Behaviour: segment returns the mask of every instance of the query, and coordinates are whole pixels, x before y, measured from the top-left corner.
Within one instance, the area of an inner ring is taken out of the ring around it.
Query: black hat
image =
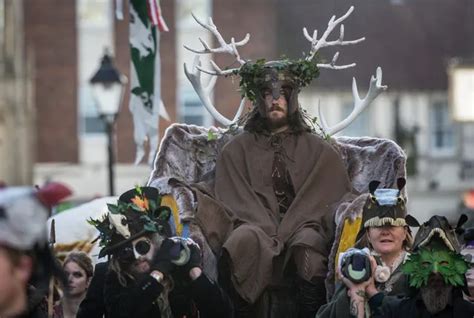
[[[151,233],[157,233],[163,236],[167,237],[171,236],[171,228],[168,222],[171,212],[169,207],[161,205],[161,197],[157,189],[152,187],[137,187],[122,194],[119,198],[116,205],[111,204],[107,204],[109,212],[100,219],[92,219],[88,222],[96,227],[99,232],[100,244],[103,248],[99,254],[99,258],[108,255],[113,254],[126,244],[144,235]]]
[[[457,235],[463,231],[462,226],[467,220],[467,216],[462,213],[457,223],[456,227],[451,226],[451,225],[445,216],[435,215],[421,225],[413,216],[409,215],[406,218],[409,225],[413,227],[419,227],[416,235],[414,239],[413,251],[430,244],[434,239],[441,241],[452,251],[460,254],[461,246],[458,240]]]

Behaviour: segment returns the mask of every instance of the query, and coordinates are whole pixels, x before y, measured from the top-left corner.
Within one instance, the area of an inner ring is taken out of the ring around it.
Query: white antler
[[[305,37],[311,44],[311,49],[306,59],[308,60],[312,60],[317,52],[323,47],[334,46],[342,46],[356,44],[366,39],[363,37],[356,40],[344,41],[344,26],[345,25],[341,24],[340,29],[340,34],[338,39],[334,41],[327,41],[328,37],[335,27],[343,21],[353,12],[354,8],[352,5],[347,12],[342,16],[336,20],[336,16],[332,16],[328,24],[328,27],[319,40],[317,38],[317,30],[314,30],[312,36],[310,36],[306,28],[307,27],[303,28],[303,32]],[[348,68],[356,65],[355,63],[344,65],[335,65],[340,52],[336,52],[330,64],[316,64],[320,68],[336,69],[335,70]]]
[[[203,46],[202,50],[193,49],[185,45],[183,46],[188,50],[197,54],[227,53],[235,57],[237,61],[241,65],[245,64],[245,60],[241,58],[237,48],[246,44],[247,44],[250,38],[250,34],[248,32],[244,39],[238,42],[232,37],[230,43],[227,43],[217,29],[211,17],[207,25],[200,20],[193,14],[192,15],[196,22],[204,28],[211,32],[216,38],[220,46],[221,47],[216,48],[212,48],[203,40],[199,38],[200,41]],[[210,60],[211,63],[215,71],[211,71],[203,69],[199,66],[197,66],[198,69],[208,74],[215,75],[228,75],[239,68],[225,70],[221,70],[214,61]]]
[[[184,63],[184,71],[186,76],[191,83],[199,97],[204,106],[216,120],[225,126],[231,125],[237,122],[243,110],[245,103],[245,98],[242,98],[241,102],[236,114],[232,120],[230,120],[218,112],[212,103],[209,97],[211,92],[213,89],[216,82],[217,76],[212,76],[207,84],[204,88],[202,81],[201,74],[199,67],[201,63],[198,55],[196,55],[194,61],[193,66],[191,71],[188,70],[186,63]]]
[[[381,92],[387,89],[387,86],[381,84],[382,80],[382,69],[378,66],[376,72],[376,78],[372,75],[371,77],[369,89],[364,99],[360,99],[357,86],[356,79],[353,77],[352,91],[354,99],[354,107],[352,111],[349,116],[334,126],[332,127],[328,127],[320,107],[318,107],[318,111],[320,120],[325,134],[329,135],[333,135],[347,127]]]

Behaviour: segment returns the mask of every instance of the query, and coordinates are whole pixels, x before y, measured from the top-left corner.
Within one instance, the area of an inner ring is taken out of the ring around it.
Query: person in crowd
[[[408,293],[409,289],[407,276],[402,273],[401,267],[408,255],[412,244],[412,237],[408,226],[405,220],[406,212],[405,202],[400,193],[405,184],[405,179],[401,178],[397,180],[398,189],[377,189],[379,182],[374,180],[369,186],[370,193],[362,212],[362,220],[363,228],[358,232],[356,248],[369,248],[369,255],[373,256],[375,273],[375,284],[378,289],[388,295],[403,295]],[[350,299],[348,295],[348,286],[340,284],[332,300],[318,311],[317,317],[350,317]],[[341,265],[341,259],[355,253],[356,249],[352,249],[343,255],[339,256]],[[340,270],[339,279],[344,282],[348,280],[342,279],[344,275]]]
[[[46,223],[49,213],[49,208],[71,193],[69,189],[59,183],[50,183],[39,190],[32,187],[9,187],[0,189],[0,317],[46,317],[44,308],[40,308],[46,296],[50,279],[54,275],[63,280],[64,276],[47,243]]]
[[[169,223],[170,209],[161,205],[161,197],[156,188],[144,187],[130,190],[121,195],[116,205],[109,205],[109,211],[104,218],[90,221],[100,232],[102,249],[99,256],[109,255],[110,259],[103,289],[106,316],[112,317],[199,317],[230,317],[232,310],[231,304],[217,284],[209,280],[201,268],[201,250],[195,242],[188,238],[172,237],[171,228]]]
[[[76,317],[78,310],[80,304],[84,299],[93,275],[93,267],[91,258],[85,252],[71,252],[66,258],[63,264],[63,269],[67,276],[68,284],[64,289],[64,294],[61,300],[61,306],[64,318]]]
[[[368,303],[371,313],[371,317],[402,317],[406,318],[425,317],[449,317],[470,318],[474,316],[474,304],[464,299],[462,290],[466,283],[464,274],[468,271],[469,264],[460,253],[460,246],[454,230],[450,225],[445,217],[435,215],[422,225],[416,235],[412,253],[402,267],[402,271],[408,276],[410,285],[413,289],[411,293],[405,297],[388,296],[376,289],[373,277],[365,283],[352,285],[349,292],[351,299],[351,313],[357,317],[365,317],[366,309],[365,303]],[[406,221],[412,226],[420,226],[417,220],[409,215]],[[458,230],[466,218],[464,214],[458,223]]]

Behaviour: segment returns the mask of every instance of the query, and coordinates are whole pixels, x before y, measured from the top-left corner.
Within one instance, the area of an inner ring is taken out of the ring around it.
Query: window
[[[449,115],[449,111],[447,101],[435,101],[432,105],[430,113],[430,142],[431,148],[434,153],[450,155],[454,154],[455,148],[455,126],[451,119]]]
[[[339,135],[346,136],[354,137],[365,136],[370,135],[370,114],[368,109],[364,109],[352,123],[339,133]],[[353,109],[353,101],[347,101],[342,103],[342,105],[340,121],[344,119],[349,116]]]
[[[196,94],[191,87],[191,90],[187,90],[182,93],[181,98],[182,99],[180,113],[181,111],[181,121],[187,124],[192,124],[200,126],[208,126],[212,125],[212,120],[209,113],[203,106],[199,98]]]

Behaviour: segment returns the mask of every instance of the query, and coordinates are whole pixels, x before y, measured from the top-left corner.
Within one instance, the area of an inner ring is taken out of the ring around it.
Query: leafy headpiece
[[[293,60],[286,58],[276,61],[265,62],[264,58],[254,62],[248,61],[239,69],[233,71],[233,75],[240,75],[240,81],[239,85],[241,90],[242,95],[255,102],[264,89],[269,89],[272,91],[273,98],[278,99],[281,87],[285,85],[298,90],[310,84],[312,80],[319,76],[319,69],[316,62],[312,60],[301,59]]]
[[[410,286],[418,288],[427,284],[431,273],[438,273],[442,275],[446,284],[454,286],[463,286],[465,283],[464,275],[468,269],[468,263],[459,252],[460,246],[455,234],[456,230],[460,229],[462,225],[468,218],[463,214],[461,217],[455,230],[452,228],[445,217],[435,215],[422,225],[418,231],[414,243],[413,252],[403,266],[402,271],[409,276]],[[420,226],[417,220],[413,217],[409,215],[406,220],[410,226]]]
[[[171,236],[171,229],[168,221],[172,212],[169,207],[161,205],[161,197],[157,189],[152,187],[137,187],[122,194],[116,204],[107,204],[109,212],[99,219],[90,219],[89,223],[97,228],[99,232],[100,246],[103,247],[99,254],[99,258],[114,253],[122,247],[137,238],[149,233],[157,233],[163,236],[167,237]]]

